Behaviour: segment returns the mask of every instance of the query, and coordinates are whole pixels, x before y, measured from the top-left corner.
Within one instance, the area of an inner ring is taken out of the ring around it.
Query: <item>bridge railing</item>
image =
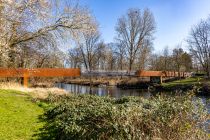
[[[189,72],[182,72],[168,71],[150,71],[140,70],[136,72],[136,75],[140,77],[150,77],[155,76],[159,77],[157,76],[164,77],[188,77],[192,74]]]
[[[37,68],[33,69],[15,68],[0,68],[0,77],[23,77],[24,79],[24,86],[27,87],[28,85],[28,79],[31,77],[74,77],[82,75],[80,69],[66,68]]]
[[[90,70],[92,71],[85,70],[87,71],[82,71],[82,75],[88,76],[92,75],[90,76],[135,76],[135,71],[127,72],[129,71],[123,70],[117,71],[113,71],[99,70]]]

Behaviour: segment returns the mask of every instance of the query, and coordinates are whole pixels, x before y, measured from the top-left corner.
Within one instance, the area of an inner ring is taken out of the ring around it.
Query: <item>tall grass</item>
[[[30,94],[33,98],[35,100],[43,100],[48,97],[48,96],[52,94],[53,95],[63,95],[68,94],[68,92],[62,89],[54,87],[48,88],[38,88],[40,87],[34,88],[26,88],[24,87],[20,84],[16,82],[0,82],[0,89],[13,90],[20,91]]]

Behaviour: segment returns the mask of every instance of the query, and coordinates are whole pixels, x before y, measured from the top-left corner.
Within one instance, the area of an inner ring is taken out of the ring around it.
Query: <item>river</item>
[[[138,89],[130,89],[126,90],[118,88],[114,86],[110,86],[94,87],[87,86],[75,84],[70,84],[58,83],[57,82],[56,87],[64,89],[70,92],[70,93],[79,94],[89,94],[101,96],[108,96],[116,98],[120,98],[124,96],[141,96],[147,98],[149,98],[151,95],[151,93],[146,90]]]

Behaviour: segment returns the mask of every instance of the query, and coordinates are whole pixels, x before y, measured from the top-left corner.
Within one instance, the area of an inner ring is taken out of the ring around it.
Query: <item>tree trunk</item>
[[[14,68],[15,66],[15,54],[16,54],[14,49],[10,49],[9,51],[8,58],[9,58],[7,66],[9,68]]]
[[[129,75],[132,69],[132,62],[133,64],[132,60],[130,60],[129,65]]]

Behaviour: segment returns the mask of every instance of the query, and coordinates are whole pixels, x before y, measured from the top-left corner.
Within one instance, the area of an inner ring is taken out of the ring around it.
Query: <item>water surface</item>
[[[56,87],[64,89],[70,92],[70,93],[79,94],[91,94],[101,96],[108,96],[116,98],[120,98],[124,96],[141,96],[147,98],[149,98],[151,95],[151,93],[147,91],[149,90],[135,89],[128,89],[126,90],[118,88],[114,86],[109,86],[93,87],[81,85],[75,84],[70,84],[58,83],[57,82]]]

